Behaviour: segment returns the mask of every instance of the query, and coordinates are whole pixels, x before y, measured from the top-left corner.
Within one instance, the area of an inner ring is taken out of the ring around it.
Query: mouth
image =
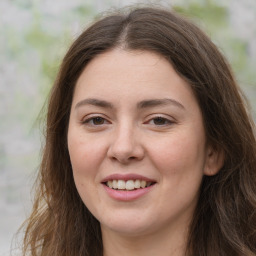
[[[112,179],[105,182],[103,182],[103,184],[111,189],[115,190],[126,191],[131,191],[143,189],[154,185],[157,182],[142,180],[138,179],[132,180],[133,179],[128,180],[116,179]]]
[[[117,174],[112,174],[104,178],[101,182],[101,183],[105,189],[105,190],[109,197],[115,200],[124,202],[133,201],[138,199],[144,196],[152,191],[154,186],[157,182],[157,181],[147,177],[133,173],[127,174],[119,174],[115,173]]]

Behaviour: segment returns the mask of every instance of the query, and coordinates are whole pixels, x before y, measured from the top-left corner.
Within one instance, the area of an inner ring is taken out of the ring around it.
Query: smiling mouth
[[[151,186],[155,184],[155,182],[149,181],[141,180],[135,179],[137,180],[126,180],[128,181],[122,180],[108,180],[108,181],[103,183],[103,184],[112,189],[116,190],[127,191],[131,191],[145,188]]]

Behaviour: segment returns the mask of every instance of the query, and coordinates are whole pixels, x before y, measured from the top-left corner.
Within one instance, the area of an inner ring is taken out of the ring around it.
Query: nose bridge
[[[126,150],[128,151],[132,150],[136,142],[136,130],[135,126],[130,123],[127,122],[125,123],[119,125],[121,126],[117,127],[116,140],[116,146],[120,146],[120,149],[123,149],[125,152]]]
[[[138,160],[142,158],[143,154],[143,149],[139,139],[139,133],[137,128],[132,122],[128,120],[123,120],[125,121],[121,122],[115,127],[109,150],[109,156],[113,159],[115,159],[121,162],[126,162],[132,159],[136,159]]]

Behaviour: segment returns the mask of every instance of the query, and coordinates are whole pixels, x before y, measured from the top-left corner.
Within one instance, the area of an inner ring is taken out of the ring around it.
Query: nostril
[[[141,145],[137,144],[133,145],[125,145],[121,143],[115,143],[109,147],[107,154],[109,158],[113,161],[119,161],[119,162],[127,164],[127,163],[142,159],[144,155],[144,150]]]

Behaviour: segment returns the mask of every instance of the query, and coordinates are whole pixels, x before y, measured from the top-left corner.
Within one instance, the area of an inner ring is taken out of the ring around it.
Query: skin
[[[207,142],[201,112],[198,104],[190,86],[178,75],[168,61],[155,53],[144,51],[127,51],[119,49],[114,49],[96,57],[87,65],[78,80],[75,89],[71,110],[68,134],[68,145],[76,187],[84,203],[101,224],[104,251],[104,255],[172,255],[179,256],[184,255],[188,227],[197,202],[199,190],[203,175],[214,175],[221,167],[223,160],[220,154],[212,149]],[[129,174],[131,173],[145,176],[157,182],[149,192],[135,200],[127,201],[116,200],[109,196],[101,182],[106,176],[114,174]],[[156,104],[144,104],[140,103],[153,99],[162,100]]]

